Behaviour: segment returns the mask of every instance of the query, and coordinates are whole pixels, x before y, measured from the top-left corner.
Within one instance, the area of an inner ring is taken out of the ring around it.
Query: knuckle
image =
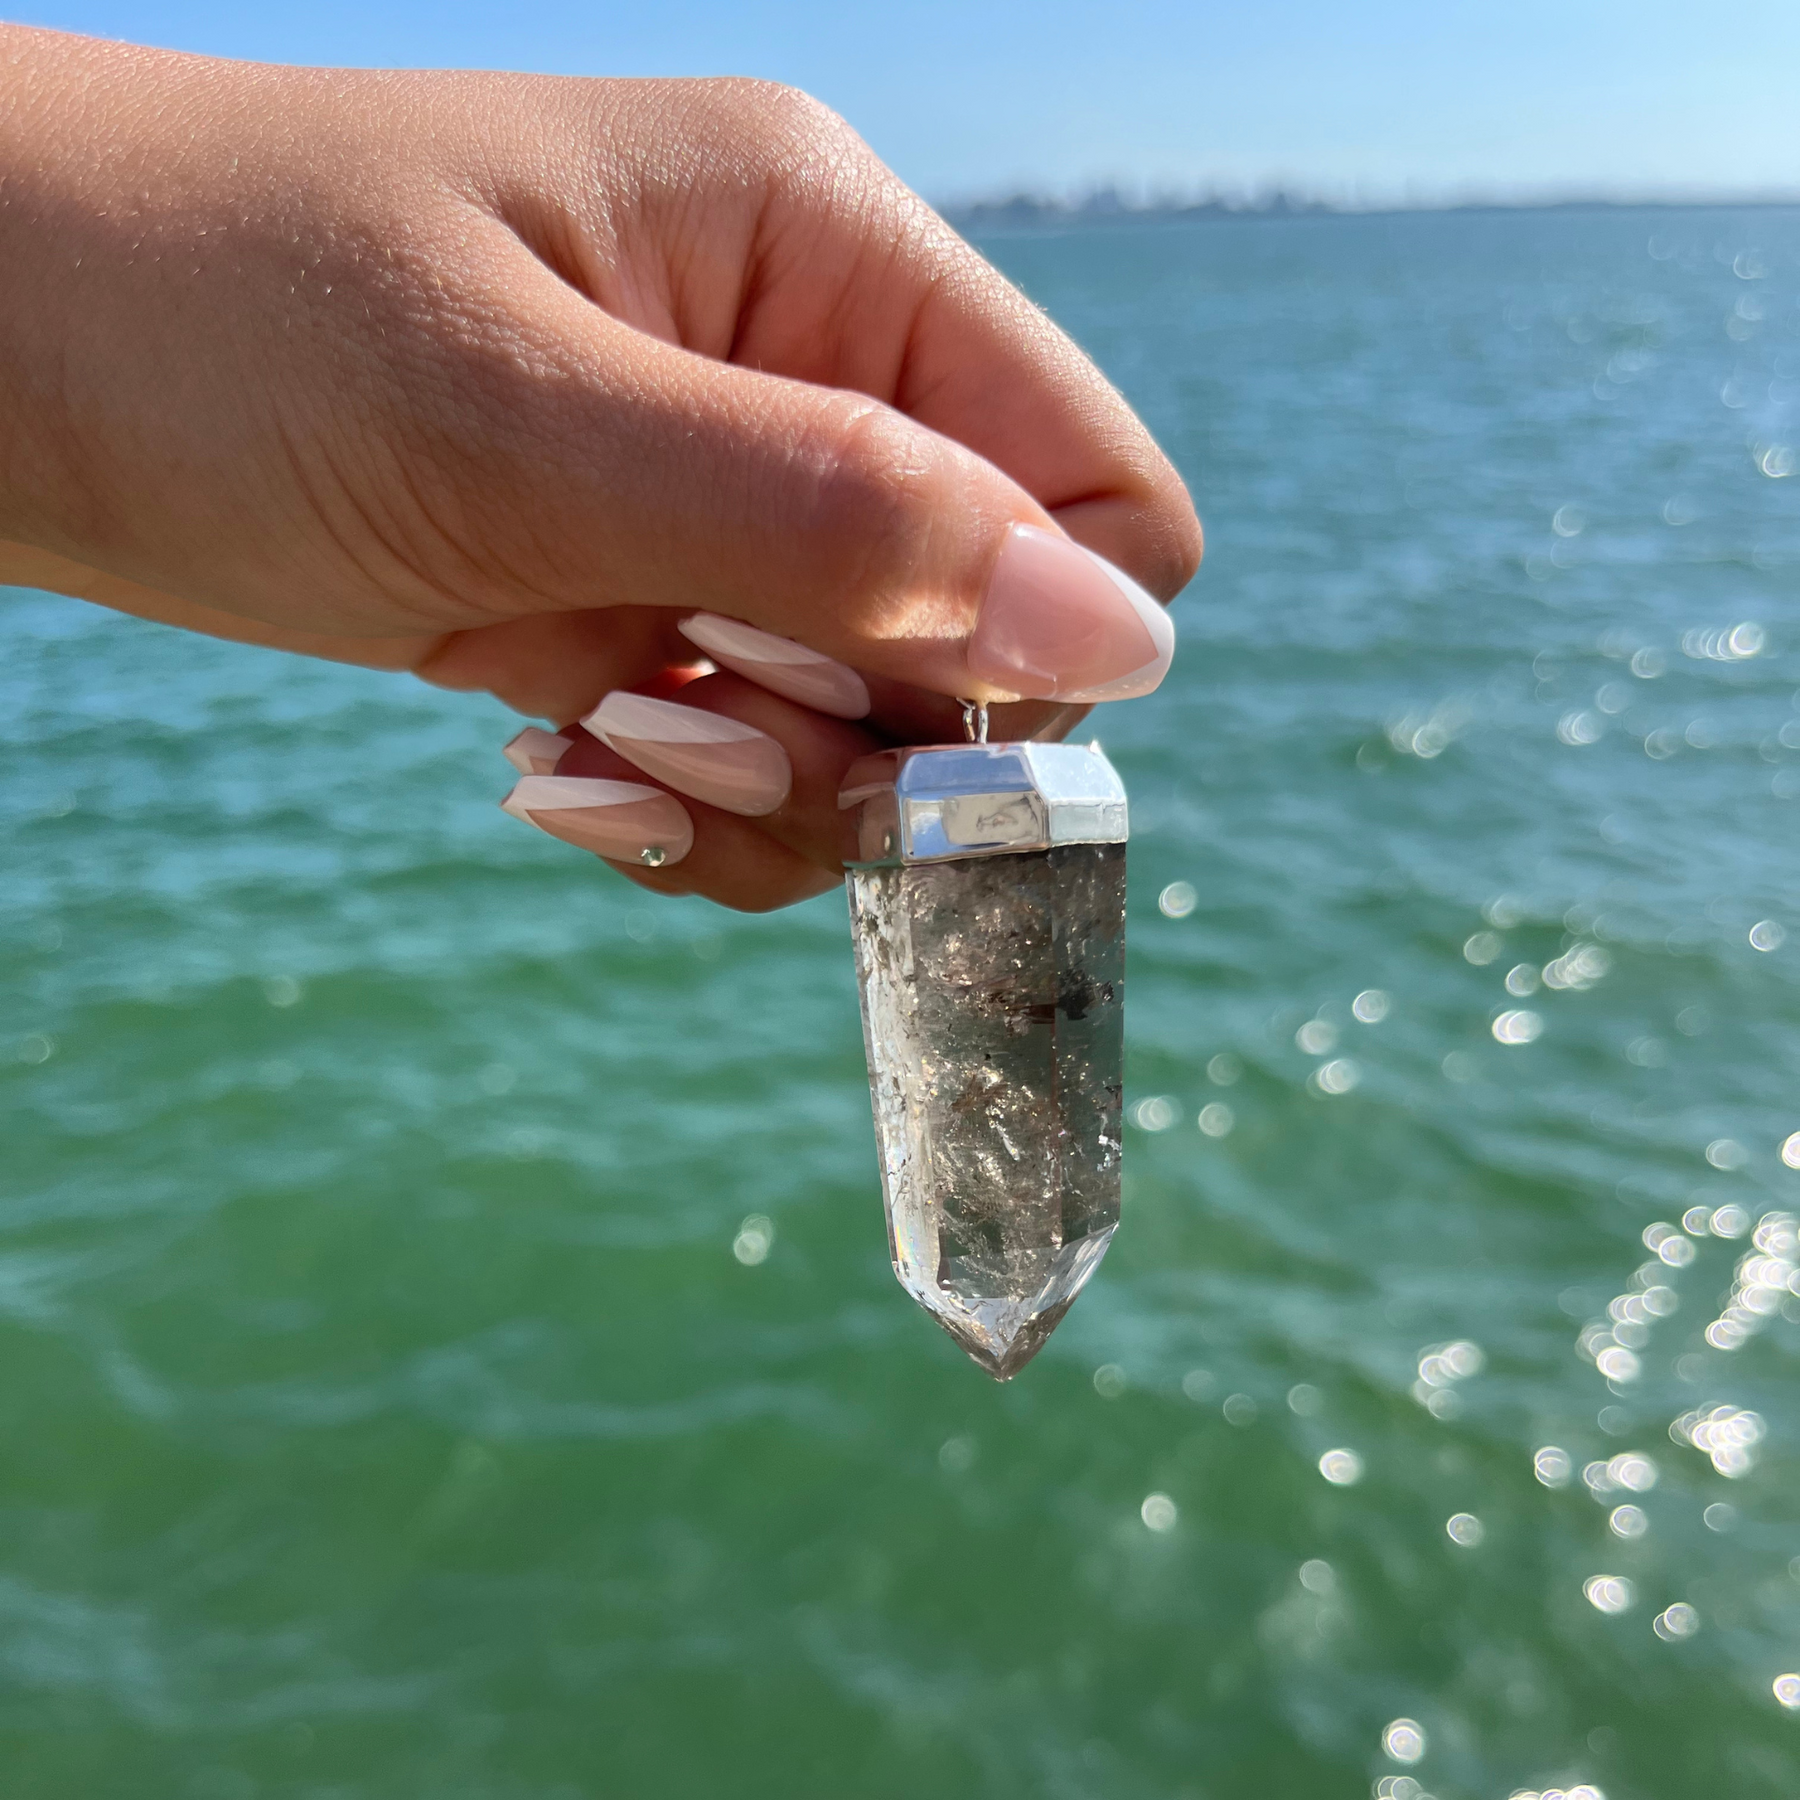
[[[1205,554],[1205,534],[1202,522],[1187,497],[1185,489],[1177,488],[1179,504],[1175,507],[1169,558],[1171,565],[1171,595],[1186,586],[1198,573]]]
[[[716,142],[719,154],[739,169],[751,187],[806,214],[829,212],[848,203],[847,197],[882,185],[882,167],[862,139],[842,116],[803,90],[774,82],[736,79],[709,84],[713,104],[705,135]]]
[[[1183,589],[1198,573],[1204,554],[1204,532],[1200,519],[1185,507],[1171,523],[1160,546],[1159,564],[1151,590],[1170,598]]]
[[[827,105],[801,89],[775,81],[745,80],[729,84],[736,89],[734,109],[762,141],[788,149],[814,150],[830,147],[856,137],[844,119]]]
[[[846,418],[841,415],[827,427],[828,442],[820,450],[805,529],[827,566],[827,582],[835,591],[874,595],[906,591],[930,563],[935,529],[945,513],[941,462],[926,435],[884,407],[864,406]]]

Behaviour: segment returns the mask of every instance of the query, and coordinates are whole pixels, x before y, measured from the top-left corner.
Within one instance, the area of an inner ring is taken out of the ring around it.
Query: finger
[[[687,799],[677,800],[579,726],[560,734],[570,742],[550,780],[564,788],[569,805],[561,809],[534,804],[546,790],[530,777],[517,784],[504,807],[546,832],[600,856],[638,885],[668,895],[698,894],[735,910],[761,912],[792,904],[836,885],[841,871],[811,863],[769,835],[760,823]],[[662,853],[649,857],[643,852],[653,844]]]
[[[690,854],[694,836],[691,815],[672,796],[644,782],[532,772],[524,775],[502,801],[502,809],[549,834],[616,863],[631,863],[653,869],[678,865]]]
[[[701,613],[680,621],[678,629],[685,638],[705,651],[711,660],[784,697],[828,715],[853,720],[865,717],[871,709],[870,693],[864,678],[855,670],[801,644],[732,619]]]
[[[677,702],[624,693],[610,694],[582,725],[638,771],[690,800],[754,821],[767,837],[836,877],[854,846],[853,834],[836,801],[843,774],[857,760],[885,741],[858,725],[817,713],[758,687],[727,671],[698,679],[682,689]]]
[[[779,910],[839,887],[843,878],[841,872],[821,869],[739,821],[725,822],[730,815],[719,815],[717,821],[708,821],[697,834],[695,849],[681,868],[671,874],[614,864],[634,884],[659,894],[698,896],[734,911],[757,914]]]

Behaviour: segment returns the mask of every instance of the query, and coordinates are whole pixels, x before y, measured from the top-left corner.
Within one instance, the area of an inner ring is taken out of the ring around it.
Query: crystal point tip
[[[1048,1279],[1041,1260],[1045,1252],[1027,1253],[1013,1270],[1015,1292],[983,1293],[978,1290],[1009,1286],[1005,1278],[970,1281],[923,1281],[917,1262],[903,1254],[895,1263],[902,1285],[976,1364],[997,1381],[1009,1381],[1037,1355],[1090,1280],[1107,1251],[1115,1226],[1104,1224],[1049,1254]]]
[[[1008,1382],[1036,1357],[1069,1309],[1076,1295],[1072,1295],[1042,1312],[1021,1319],[1010,1335],[980,1333],[962,1322],[936,1314],[940,1324],[972,1361],[998,1383]]]

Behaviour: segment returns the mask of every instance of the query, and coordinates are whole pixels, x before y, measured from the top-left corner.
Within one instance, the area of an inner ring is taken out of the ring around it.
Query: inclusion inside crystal
[[[849,885],[892,1260],[900,1282],[990,1375],[1008,1380],[1040,1349],[1103,1257],[1119,1213],[1125,847],[1108,844],[851,871]]]

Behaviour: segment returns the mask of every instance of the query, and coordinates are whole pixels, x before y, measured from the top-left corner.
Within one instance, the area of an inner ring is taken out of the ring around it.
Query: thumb
[[[486,394],[511,414],[497,440],[515,448],[484,470],[488,530],[529,537],[533,575],[489,601],[503,613],[628,605],[711,612],[745,620],[865,671],[954,697],[1086,701],[1132,697],[1158,685],[1173,653],[1173,629],[1162,607],[1132,577],[1066,536],[1046,509],[991,462],[875,399],[701,357],[618,322],[548,275],[523,328],[538,338],[524,358],[508,358],[506,392]],[[1132,514],[1139,502],[1123,480],[1114,494],[1101,482],[1076,498],[1083,532],[1110,543],[1125,535],[1107,513]]]

